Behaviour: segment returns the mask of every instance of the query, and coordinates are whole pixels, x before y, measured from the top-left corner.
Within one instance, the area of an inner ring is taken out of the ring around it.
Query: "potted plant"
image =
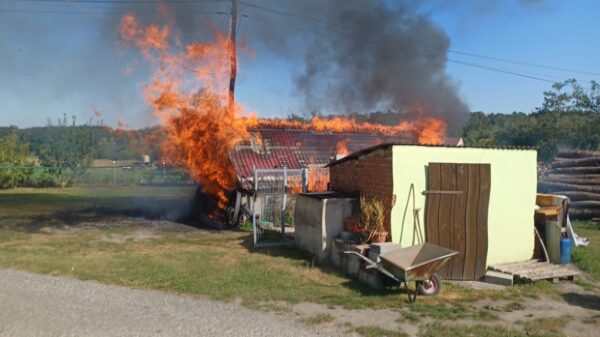
[[[360,219],[358,219],[354,217],[348,217],[343,220],[344,226],[346,231],[357,234],[363,233],[363,229],[361,225]]]
[[[375,197],[367,197],[361,196],[360,202],[361,216],[361,221],[363,229],[363,237],[365,242],[376,243],[385,242],[389,233],[385,229],[385,216],[386,212],[385,203],[381,200]]]

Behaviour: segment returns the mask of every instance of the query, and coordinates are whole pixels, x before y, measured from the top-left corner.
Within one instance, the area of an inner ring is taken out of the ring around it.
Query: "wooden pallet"
[[[490,269],[504,273],[510,274],[514,277],[532,281],[543,280],[551,280],[555,282],[562,279],[574,280],[575,276],[581,274],[578,268],[571,264],[561,265],[553,264],[538,260],[529,260],[520,262],[501,264],[490,266]]]

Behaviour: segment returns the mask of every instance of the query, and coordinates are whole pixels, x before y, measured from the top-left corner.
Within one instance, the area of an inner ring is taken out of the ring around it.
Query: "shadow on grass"
[[[356,293],[366,297],[397,297],[399,294],[406,295],[406,289],[398,287],[390,282],[386,282],[386,289],[375,289],[343,273],[333,265],[320,263],[310,254],[294,246],[280,246],[257,248],[253,247],[253,238],[252,233],[250,233],[242,239],[241,245],[252,253],[263,254],[272,257],[280,257],[292,260],[304,265],[308,268],[317,268],[319,271],[347,279],[341,285]],[[325,300],[328,297],[324,296]]]
[[[96,222],[100,223],[121,217],[135,218],[149,220],[166,220],[185,225],[196,227],[201,227],[193,215],[193,199],[182,197],[134,197],[86,198],[69,195],[38,193],[40,194],[21,194],[18,198],[28,205],[22,205],[11,214],[0,216],[0,228],[4,227],[32,233],[38,232],[45,227],[53,228],[76,227],[84,223],[88,224]],[[0,197],[0,202],[7,197],[5,194]],[[40,211],[36,211],[36,208],[44,208]]]
[[[570,304],[579,306],[583,308],[595,310],[600,310],[600,296],[589,294],[567,293],[562,295],[563,299]]]

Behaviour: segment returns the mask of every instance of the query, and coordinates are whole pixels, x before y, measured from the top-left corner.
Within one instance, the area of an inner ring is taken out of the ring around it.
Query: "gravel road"
[[[316,330],[308,330],[289,318],[278,317],[270,314],[246,309],[233,303],[224,303],[155,291],[137,290],[69,279],[10,270],[0,269],[0,337],[59,336],[249,336],[318,336]]]

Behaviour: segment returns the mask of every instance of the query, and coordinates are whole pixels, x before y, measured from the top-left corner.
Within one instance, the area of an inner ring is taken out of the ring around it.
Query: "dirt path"
[[[303,326],[293,319],[282,319],[273,314],[246,309],[233,303],[224,303],[153,291],[131,289],[75,280],[28,273],[10,270],[0,269],[0,336],[6,337],[11,336],[27,337],[34,336],[214,336],[317,336],[317,329]]]

